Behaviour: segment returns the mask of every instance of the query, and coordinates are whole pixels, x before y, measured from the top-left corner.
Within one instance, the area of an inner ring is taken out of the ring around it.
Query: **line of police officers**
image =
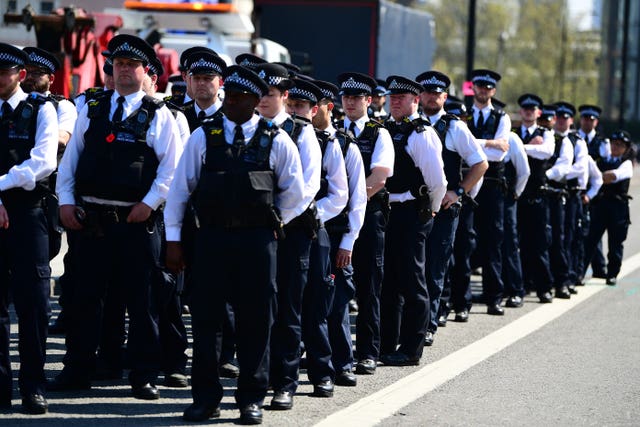
[[[134,398],[158,400],[157,377],[162,370],[166,387],[186,387],[186,332],[181,316],[182,297],[191,311],[193,340],[191,379],[193,402],[184,412],[185,421],[203,421],[220,415],[221,376],[239,377],[235,394],[242,424],[259,424],[268,387],[274,388],[270,409],[292,409],[303,351],[314,397],[332,397],[335,385],[356,386],[356,374],[374,374],[379,361],[388,366],[419,365],[424,346],[432,345],[437,328],[445,326],[451,309],[456,321],[467,322],[472,302],[470,279],[472,267],[482,267],[483,299],[489,315],[504,315],[503,305],[519,308],[527,291],[535,291],[543,304],[574,294],[605,230],[609,236],[608,268],[594,260],[594,271],[615,285],[629,221],[627,192],[632,171],[629,134],[620,130],[607,141],[595,132],[600,108],[582,105],[580,132],[572,130],[575,107],[565,101],[546,106],[534,93],[519,97],[521,125],[515,128],[494,95],[500,75],[490,70],[473,71],[474,105],[469,115],[463,103],[447,95],[451,79],[437,71],[427,71],[412,79],[394,74],[382,82],[360,73],[342,73],[335,84],[312,79],[290,64],[270,63],[250,54],[240,55],[232,67],[207,48],[189,48],[180,58],[185,93],[160,102],[154,97],[156,81],[163,70],[152,48],[137,36],[117,35],[104,53],[107,87],[85,92],[77,101],[78,109],[48,92],[58,61],[44,50],[0,44],[0,94],[2,114],[0,164],[0,238],[1,292],[0,406],[11,406],[8,295],[12,295],[19,321],[20,391],[26,413],[46,413],[44,365],[49,307],[49,258],[56,253],[56,200],[50,196],[55,185],[69,246],[62,291],[67,350],[62,371],[45,387],[52,391],[87,390],[94,379],[119,379],[126,364]],[[349,300],[358,300],[355,352],[351,341]],[[370,96],[390,94],[389,116]],[[338,120],[331,116],[339,96],[345,116]],[[56,168],[57,149],[62,155],[55,183],[48,178]],[[217,98],[222,83],[225,99]],[[125,309],[130,323],[125,331]]]

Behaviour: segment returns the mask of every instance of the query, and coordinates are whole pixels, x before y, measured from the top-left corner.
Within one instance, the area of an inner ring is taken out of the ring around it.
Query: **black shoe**
[[[538,295],[538,296],[540,303],[552,303],[553,299],[553,297],[550,292],[545,292],[545,293]]]
[[[432,346],[434,341],[434,333],[431,331],[427,331],[425,335],[424,345],[427,346]]]
[[[219,377],[224,378],[238,378],[239,376],[239,368],[233,364],[229,362],[227,362],[219,367]]]
[[[594,271],[592,274],[592,278],[606,279],[607,277],[607,273],[603,271]]]
[[[492,315],[503,316],[504,314],[504,309],[498,304],[487,305],[487,314]]]
[[[211,418],[220,418],[220,410],[218,405],[207,404],[203,403],[193,403],[184,411],[183,416],[183,420],[188,421],[198,422],[205,421]]]
[[[336,375],[335,381],[335,385],[352,387],[357,385],[357,377],[349,370],[344,370]]]
[[[513,308],[518,308],[523,306],[523,301],[522,297],[518,296],[512,296],[507,299],[507,300],[505,304],[506,307]]]
[[[333,397],[334,391],[334,383],[330,380],[325,380],[315,385],[314,383],[312,396],[317,397]]]
[[[571,285],[567,287],[569,292],[569,293],[573,295],[578,294],[578,292],[576,288],[576,285]]]
[[[239,423],[245,425],[254,425],[262,423],[262,410],[259,405],[254,403],[255,404],[244,405],[240,410],[240,418]]]
[[[164,384],[163,385],[167,387],[174,388],[184,388],[188,387],[188,380],[187,376],[178,372],[169,374],[165,374]]]
[[[348,305],[349,313],[357,313],[359,310],[358,304],[357,304],[356,300],[353,299],[349,301]]]
[[[48,410],[48,404],[45,398],[40,394],[31,394],[22,398],[22,409],[24,413],[36,415],[37,414],[45,414]]]
[[[362,374],[367,375],[371,375],[375,373],[377,365],[376,361],[372,359],[366,359],[362,360],[359,360],[356,365],[355,373],[360,375]]]
[[[556,298],[565,299],[569,299],[571,298],[571,294],[567,286],[563,286],[561,287],[556,289],[555,292],[555,296]]]
[[[70,374],[63,369],[54,379],[49,381],[46,385],[46,389],[49,391],[71,391],[88,390],[92,387],[89,379],[85,378],[76,377]]]
[[[382,355],[380,359],[386,366],[415,366],[419,365],[420,359],[418,358],[411,358],[405,354],[398,351],[388,354]]]
[[[575,286],[585,286],[584,278],[578,278],[575,283]]]
[[[288,391],[278,391],[275,392],[270,404],[270,409],[275,410],[288,410],[292,408],[293,404],[293,395]]]
[[[612,286],[618,285],[617,284],[617,278],[613,277],[611,278],[607,278],[606,280],[606,284]]]
[[[159,392],[156,386],[149,383],[139,386],[132,386],[132,394],[134,398],[142,400],[156,400],[160,398]]]
[[[447,321],[447,316],[445,315],[440,315],[437,322],[438,327],[446,327]]]
[[[469,311],[465,309],[459,312],[456,312],[454,320],[457,322],[468,322],[469,316]]]

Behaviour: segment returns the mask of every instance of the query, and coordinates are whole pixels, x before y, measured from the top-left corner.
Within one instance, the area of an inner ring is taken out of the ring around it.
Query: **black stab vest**
[[[204,124],[203,128],[206,138],[206,155],[199,181],[193,195],[194,205],[200,221],[206,224],[228,228],[271,227],[276,187],[276,177],[270,166],[269,159],[273,140],[278,131],[277,126],[261,118],[255,133],[250,142],[239,151],[225,140],[222,115]]]
[[[478,139],[494,139],[497,130],[501,119],[505,114],[503,110],[494,107],[490,112],[486,120],[480,128],[476,127],[473,118],[473,114],[470,114],[467,119],[468,126],[472,134]],[[501,161],[488,161],[489,166],[484,175],[485,178],[489,178],[493,180],[502,181],[505,177],[505,163]]]
[[[603,184],[598,193],[598,197],[609,198],[614,198],[617,196],[627,196],[630,184],[630,179],[626,179],[610,184]],[[625,160],[624,155],[623,158],[618,159],[615,161],[610,161],[603,158],[599,158],[596,163],[601,172],[617,169]]]
[[[452,114],[445,114],[432,126],[438,135],[442,144],[442,157],[444,165],[444,170],[447,181],[448,182],[447,187],[448,190],[456,190],[463,178],[462,169],[462,158],[457,152],[449,150],[446,145],[446,135],[450,125],[451,121],[460,119],[458,117]]]
[[[429,122],[421,118],[410,120],[407,117],[400,122],[396,122],[389,120],[385,124],[391,135],[393,141],[395,157],[394,170],[394,175],[387,179],[386,187],[390,193],[403,193],[409,190],[415,198],[419,197],[419,188],[425,184],[424,179],[420,170],[406,150],[409,136],[414,132],[421,133],[426,130],[426,126],[430,126]]]
[[[146,134],[158,108],[163,107],[163,102],[147,95],[142,99],[141,107],[121,122],[113,122],[109,119],[111,98],[114,91],[104,91],[103,94],[88,103],[88,116],[90,123],[84,135],[85,147],[79,158],[76,173],[76,193],[80,196],[91,196],[109,200],[132,202],[140,202],[148,192],[156,176],[159,161],[153,148],[147,145]]]

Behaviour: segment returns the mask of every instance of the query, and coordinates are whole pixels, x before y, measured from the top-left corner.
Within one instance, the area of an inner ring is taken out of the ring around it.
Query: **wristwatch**
[[[460,198],[465,194],[465,191],[463,187],[459,185],[455,191],[456,195]]]

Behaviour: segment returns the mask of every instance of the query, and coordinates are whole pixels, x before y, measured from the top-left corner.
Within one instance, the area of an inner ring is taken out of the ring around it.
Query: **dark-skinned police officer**
[[[432,345],[438,325],[438,315],[440,311],[440,298],[444,285],[445,276],[453,250],[453,242],[458,223],[458,216],[463,202],[462,197],[470,191],[482,177],[488,166],[485,154],[464,122],[454,115],[445,113],[444,106],[448,96],[447,91],[450,85],[449,77],[437,71],[426,71],[415,78],[423,87],[420,98],[424,114],[429,119],[441,140],[444,169],[447,180],[447,188],[440,211],[435,215],[433,227],[427,241],[426,252],[426,278],[430,301],[430,315],[425,340],[425,345]],[[466,176],[462,175],[462,161],[470,166]]]
[[[378,83],[371,77],[362,73],[349,72],[340,74],[337,79],[345,115],[344,120],[338,122],[337,128],[349,130],[354,136],[364,162],[368,202],[363,226],[353,248],[352,262],[354,270],[354,279],[359,309],[356,319],[356,374],[370,375],[375,373],[380,352],[380,296],[384,271],[384,249],[385,229],[389,214],[388,193],[385,188],[386,179],[393,175],[394,157],[393,143],[387,130],[379,123],[368,119],[367,109],[371,102],[371,93]]]
[[[433,226],[433,218],[441,207],[447,184],[442,157],[442,145],[438,136],[427,120],[420,117],[418,109],[422,85],[403,76],[391,75],[386,80],[390,94],[390,118],[384,123],[393,139],[395,158],[394,175],[386,180],[391,210],[386,232],[385,252],[386,274],[383,281],[381,301],[381,361],[388,366],[418,365],[422,355],[430,310],[429,298],[425,273],[426,241]]]
[[[74,287],[73,301],[82,301],[82,304],[72,304],[66,342],[67,350],[64,360],[65,367],[50,385],[51,390],[74,390],[91,388],[90,377],[94,368],[101,328],[113,327],[102,322],[102,304],[108,288],[124,294],[129,320],[127,351],[131,368],[129,380],[134,398],[147,400],[158,399],[159,393],[155,385],[160,363],[160,349],[156,311],[150,297],[153,272],[160,260],[160,237],[156,226],[155,211],[165,200],[182,147],[177,128],[171,112],[159,101],[145,94],[142,85],[155,52],[146,42],[136,36],[118,35],[111,40],[108,47],[113,64],[115,91],[106,91],[83,108],[60,166],[57,186],[62,222],[65,227],[80,231],[76,245],[75,269],[78,286]]]
[[[44,397],[45,381],[44,371],[48,318],[50,313],[49,298],[49,283],[51,272],[49,265],[49,247],[46,218],[43,209],[42,199],[48,191],[48,177],[55,170],[58,141],[58,123],[55,108],[44,97],[34,93],[28,95],[18,86],[26,77],[25,65],[28,60],[28,54],[11,45],[0,42],[0,140],[2,144],[0,151],[0,325],[0,407],[7,409],[11,407],[12,389],[12,375],[9,351],[10,335],[9,296],[12,297],[18,320],[18,345],[20,356],[20,368],[18,381],[24,413],[41,414],[47,412],[48,404]]]
[[[190,305],[192,315],[193,345],[192,388],[193,404],[184,411],[183,418],[189,421],[203,421],[219,415],[219,405],[224,392],[218,375],[218,359],[215,343],[229,301],[236,315],[237,351],[240,373],[235,394],[242,424],[257,424],[262,422],[262,407],[269,382],[270,340],[276,307],[276,232],[303,209],[303,181],[300,160],[295,146],[286,133],[253,113],[261,98],[268,93],[268,86],[255,72],[240,66],[229,66],[224,73],[225,98],[220,116],[193,132],[178,166],[166,205],[165,220],[167,231],[167,266],[177,271],[183,266],[180,233],[186,204],[190,197],[200,225],[195,234],[193,270],[194,277]]]

